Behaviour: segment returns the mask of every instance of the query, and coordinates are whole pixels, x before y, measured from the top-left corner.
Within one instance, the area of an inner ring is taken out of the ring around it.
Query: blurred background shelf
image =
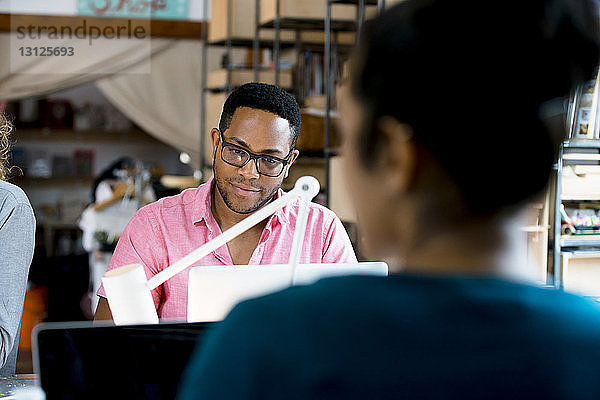
[[[37,128],[39,129],[17,129],[14,136],[19,141],[34,141],[39,142],[50,141],[54,142],[59,141],[67,141],[71,142],[76,141],[113,142],[118,142],[137,143],[141,142],[148,143],[160,143],[160,141],[138,129],[134,129],[126,131],[111,131],[99,129],[89,130],[59,129]]]
[[[358,5],[360,2],[360,0],[330,0],[330,3],[335,4],[347,4]],[[377,5],[379,4],[378,0],[364,0],[365,5]]]
[[[595,235],[561,235],[561,247],[571,247],[592,246],[596,246],[600,247],[600,234]]]
[[[325,26],[324,21],[319,19],[293,18],[279,18],[279,25],[280,29],[299,30],[306,30],[323,31]],[[347,21],[335,20],[330,22],[332,31],[341,31],[352,32],[356,30],[356,23],[353,21]],[[261,28],[274,29],[276,24],[276,20],[271,20],[261,24]]]
[[[583,194],[579,195],[575,194],[566,194],[562,200],[564,202],[577,202],[579,201],[583,202],[594,201],[600,201],[600,195],[591,196],[588,194]]]
[[[22,177],[16,177],[11,181],[19,186],[24,185],[59,185],[63,186],[67,185],[81,185],[90,186],[94,182],[95,178],[94,176],[62,176],[40,177],[29,177],[26,176]]]
[[[566,148],[591,148],[600,149],[600,139],[570,139],[572,140],[565,141],[563,145]]]

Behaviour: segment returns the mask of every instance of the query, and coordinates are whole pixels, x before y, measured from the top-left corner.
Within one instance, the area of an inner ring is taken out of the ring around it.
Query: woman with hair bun
[[[534,399],[600,399],[600,307],[594,302],[560,291],[541,288],[524,282],[516,255],[520,234],[513,221],[525,203],[543,191],[548,183],[561,139],[565,138],[564,124],[556,121],[569,90],[593,75],[600,59],[599,4],[594,0],[506,0],[491,3],[479,0],[405,0],[365,24],[353,59],[348,86],[339,102],[348,188],[357,208],[359,227],[365,238],[366,256],[389,261],[390,277],[348,277],[324,279],[308,287],[297,287],[239,304],[200,346],[184,378],[181,399]]]
[[[29,269],[33,257],[35,228],[35,217],[29,201],[25,193],[18,187],[6,181],[10,169],[8,163],[12,126],[5,116],[0,113],[0,367],[0,376],[14,375],[18,348],[18,338]]]

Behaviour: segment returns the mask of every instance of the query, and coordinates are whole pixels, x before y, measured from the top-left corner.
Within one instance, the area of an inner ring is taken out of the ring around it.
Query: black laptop
[[[50,323],[38,325],[34,331],[33,340],[34,371],[37,375],[48,399],[174,399],[182,373],[197,344],[201,342],[204,335],[215,323],[174,323],[151,325],[119,326],[82,322],[80,323]]]

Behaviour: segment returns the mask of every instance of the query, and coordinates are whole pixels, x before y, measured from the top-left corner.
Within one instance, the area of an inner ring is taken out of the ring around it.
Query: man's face
[[[222,146],[219,140],[218,130],[214,129],[211,133],[214,147],[213,168],[216,186],[221,196],[228,208],[237,213],[246,214],[254,212],[269,202],[275,196],[292,163],[298,155],[298,150],[294,151],[288,164],[279,176],[271,177],[259,174],[256,164],[256,160],[251,160],[245,165],[241,167],[235,167],[224,162],[221,156]],[[244,107],[240,107],[235,111],[229,128],[221,133],[224,141],[235,145],[258,155],[266,155],[284,159],[290,154],[290,145],[291,133],[288,121],[276,115],[265,111]]]

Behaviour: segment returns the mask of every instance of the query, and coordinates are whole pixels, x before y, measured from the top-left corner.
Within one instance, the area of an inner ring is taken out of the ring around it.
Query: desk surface
[[[14,399],[16,393],[33,392],[41,389],[39,386],[39,382],[35,374],[20,374],[10,377],[0,377],[0,398],[7,399]]]

